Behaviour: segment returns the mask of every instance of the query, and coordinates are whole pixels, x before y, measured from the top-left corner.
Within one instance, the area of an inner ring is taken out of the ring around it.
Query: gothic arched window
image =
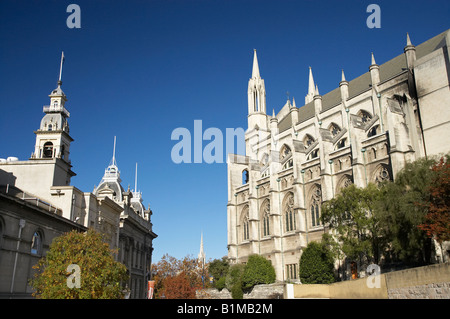
[[[310,202],[311,224],[313,227],[321,225],[320,217],[321,201],[322,201],[321,194],[321,190],[320,186],[316,186],[313,191],[312,194]]]
[[[245,242],[245,240],[249,240],[249,213],[248,206],[244,208],[243,211],[242,216],[243,214],[242,223],[242,238]]]
[[[314,139],[308,134],[307,133],[306,137],[305,137],[303,142],[305,149],[309,148],[314,142]]]
[[[333,123],[332,123],[329,128],[329,130],[332,136],[335,137],[341,130],[339,126],[337,124]]]
[[[286,232],[292,231],[296,229],[296,221],[294,209],[294,200],[293,195],[294,194],[290,193],[286,196],[285,201],[283,209],[284,213],[285,228]]]
[[[265,236],[269,236],[270,234],[270,202],[266,200],[262,207],[261,217],[262,223],[262,235]]]
[[[368,122],[372,119],[372,116],[367,112],[363,110],[360,110],[358,113],[358,115],[361,119],[364,124]]]

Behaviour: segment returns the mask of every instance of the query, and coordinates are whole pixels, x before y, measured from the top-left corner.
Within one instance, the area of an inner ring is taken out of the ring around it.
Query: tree
[[[33,278],[30,283],[34,290],[33,296],[38,298],[47,299],[113,299],[124,298],[123,289],[120,283],[127,280],[126,267],[122,264],[114,260],[113,255],[114,251],[110,249],[108,244],[102,241],[101,235],[97,232],[93,230],[89,230],[85,233],[81,233],[76,231],[72,231],[54,239],[46,256],[40,259],[37,265],[32,267],[37,270]],[[79,276],[80,282],[78,287],[72,285],[72,276]],[[76,265],[79,273],[70,273],[71,265]]]
[[[191,286],[189,278],[184,271],[175,276],[170,276],[165,279],[164,286],[164,293],[167,299],[195,299],[196,293],[195,295],[196,288]]]
[[[417,227],[425,231],[428,237],[434,237],[439,244],[442,245],[442,241],[450,241],[450,163],[448,155],[446,160],[442,157],[439,162],[432,167],[433,175],[428,190],[430,194],[430,199],[423,205],[427,209],[427,213],[425,216],[425,221]]]
[[[368,263],[374,262],[378,264],[382,250],[386,243],[382,240],[380,223],[376,213],[377,204],[380,199],[381,193],[375,184],[370,184],[365,188],[359,188],[355,185],[351,185],[343,189],[341,193],[332,199],[322,205],[322,213],[321,217],[324,224],[328,224],[330,228],[335,231],[338,241],[341,245],[342,252],[349,258],[353,260],[359,259]]]
[[[387,260],[409,264],[425,264],[430,263],[431,253],[431,240],[427,237],[426,232],[418,227],[420,225],[424,223],[427,212],[427,204],[430,198],[430,194],[429,187],[433,179],[433,172],[431,168],[437,161],[432,158],[423,158],[407,164],[396,176],[395,182],[387,182],[380,187],[381,193],[381,199],[378,203],[377,215],[382,226],[382,235],[389,243],[389,250],[386,255]]]
[[[177,281],[177,284],[182,283],[187,285],[184,290],[194,289],[194,291],[203,287],[202,276],[207,278],[208,270],[207,264],[203,270],[203,266],[198,261],[198,259],[191,256],[186,256],[180,260],[167,254],[165,254],[158,263],[152,265],[152,277],[155,282],[155,298],[159,298],[164,294],[165,298],[169,298],[166,294],[166,280],[173,281]],[[185,278],[175,278],[183,272]],[[208,281],[205,280],[205,285],[208,286]]]
[[[226,276],[225,285],[230,292],[231,292],[233,300],[234,299],[242,299],[243,297],[242,284],[242,277],[244,272],[245,266],[244,264],[234,264],[229,267],[229,270]]]
[[[258,284],[269,284],[275,282],[276,278],[275,270],[270,261],[263,257],[259,255],[250,255],[247,264],[246,263],[242,277],[242,288],[245,290],[250,289],[254,286]]]
[[[334,269],[333,258],[329,250],[323,244],[319,243],[312,241],[314,242],[310,242],[303,252],[300,258],[300,262],[299,271],[300,279],[303,284],[328,284],[334,282],[334,275],[333,273]]]
[[[224,288],[225,284],[225,278],[228,272],[230,265],[229,265],[227,257],[226,256],[221,259],[215,259],[211,262],[210,262],[208,266],[208,270],[210,275],[213,276],[215,285],[216,288],[220,289]]]

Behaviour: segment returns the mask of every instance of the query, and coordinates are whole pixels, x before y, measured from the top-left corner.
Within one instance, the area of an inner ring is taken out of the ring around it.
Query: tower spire
[[[315,94],[315,86],[311,67],[309,67],[309,78],[308,89],[308,93],[305,97],[305,104],[312,102]]]
[[[253,67],[252,72],[252,78],[260,78],[260,74],[258,62],[257,57],[256,49],[254,49]]]
[[[201,240],[200,247],[200,251],[198,255],[198,262],[203,264],[204,266],[205,262],[205,256],[203,242],[203,233],[201,233]]]

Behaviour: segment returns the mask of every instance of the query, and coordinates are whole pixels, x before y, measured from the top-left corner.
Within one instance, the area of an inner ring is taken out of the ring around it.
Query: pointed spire
[[[275,118],[276,117],[274,109],[273,110],[272,117]]]
[[[346,81],[345,76],[343,68],[342,70],[341,81],[344,82],[342,81]]]
[[[315,89],[313,76],[312,72],[312,68],[310,66],[309,69],[309,81],[308,90],[308,94],[314,94],[314,89]]]
[[[407,46],[412,46],[411,39],[410,41],[409,33],[407,33]]]
[[[258,62],[257,58],[256,49],[254,49],[253,69],[252,70],[252,78],[260,78],[260,75]]]
[[[317,84],[316,83],[315,90],[315,96],[319,96],[320,95],[319,92]]]
[[[292,107],[293,106],[295,109],[296,107],[295,98],[293,97]]]
[[[201,238],[200,251],[198,255],[198,262],[203,264],[201,265],[204,265],[205,261],[205,256],[203,242],[203,233],[201,233]]]
[[[371,63],[372,65],[376,65],[376,64],[373,52],[371,54]]]

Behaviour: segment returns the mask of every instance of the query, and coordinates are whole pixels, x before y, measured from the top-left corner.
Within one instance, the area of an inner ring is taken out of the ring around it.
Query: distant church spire
[[[198,258],[198,262],[203,264],[204,266],[205,262],[205,256],[203,242],[203,234],[201,234],[200,253],[199,251]]]

